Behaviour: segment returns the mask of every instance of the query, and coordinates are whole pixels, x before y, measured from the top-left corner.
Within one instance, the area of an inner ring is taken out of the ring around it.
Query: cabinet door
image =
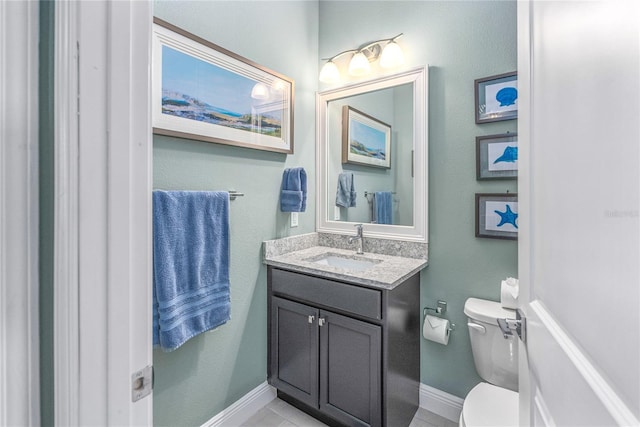
[[[318,310],[312,307],[279,298],[273,296],[271,315],[271,376],[270,381],[273,386],[314,408],[318,408]]]
[[[326,311],[320,311],[320,409],[324,412],[348,426],[381,426],[381,327]]]

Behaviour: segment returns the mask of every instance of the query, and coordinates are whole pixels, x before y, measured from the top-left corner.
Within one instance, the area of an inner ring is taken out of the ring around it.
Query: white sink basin
[[[308,260],[318,264],[341,268],[346,270],[355,271],[365,271],[375,266],[380,260],[361,258],[332,253],[328,253]]]

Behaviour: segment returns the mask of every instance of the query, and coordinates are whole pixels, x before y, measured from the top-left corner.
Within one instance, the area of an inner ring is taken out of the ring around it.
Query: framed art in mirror
[[[157,18],[154,17],[152,61],[152,114],[153,132],[157,134],[284,153],[293,153],[293,104],[294,84],[293,80]]]
[[[476,137],[476,173],[477,180],[508,179],[516,179],[518,172],[518,152],[517,133],[508,133],[504,134],[483,136]]]
[[[365,113],[347,105],[343,106],[342,123],[342,164],[347,163],[386,168],[390,168],[391,164],[390,153],[391,155],[391,126]]]
[[[518,207],[517,194],[505,193],[476,193],[475,198],[475,236],[487,238],[516,240],[518,235]]]
[[[475,92],[475,120],[477,124],[515,119],[517,118],[518,106],[517,72],[511,72],[474,80]]]

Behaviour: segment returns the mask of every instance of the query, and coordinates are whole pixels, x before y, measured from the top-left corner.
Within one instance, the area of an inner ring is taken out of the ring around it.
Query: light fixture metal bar
[[[356,49],[351,49],[343,51],[329,58],[321,58],[321,60],[326,61],[332,61],[343,55],[349,53],[360,52],[376,44],[379,44],[383,42],[390,42],[394,41],[404,35],[401,33],[391,38],[382,39],[366,44],[362,45]]]
[[[382,39],[363,45],[356,51],[361,52],[364,50],[368,49],[372,46],[385,42],[390,42],[395,41],[395,40],[403,35],[403,33],[400,33],[394,37],[386,39]]]
[[[349,49],[351,50],[346,50],[335,55],[329,58],[322,58],[323,61],[332,61],[343,55],[349,53],[356,52],[359,50],[355,49]]]

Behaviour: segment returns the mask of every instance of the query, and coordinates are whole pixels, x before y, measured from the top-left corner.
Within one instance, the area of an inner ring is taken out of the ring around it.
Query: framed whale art
[[[475,80],[475,120],[477,124],[515,119],[517,118],[518,104],[517,71],[488,77]]]

